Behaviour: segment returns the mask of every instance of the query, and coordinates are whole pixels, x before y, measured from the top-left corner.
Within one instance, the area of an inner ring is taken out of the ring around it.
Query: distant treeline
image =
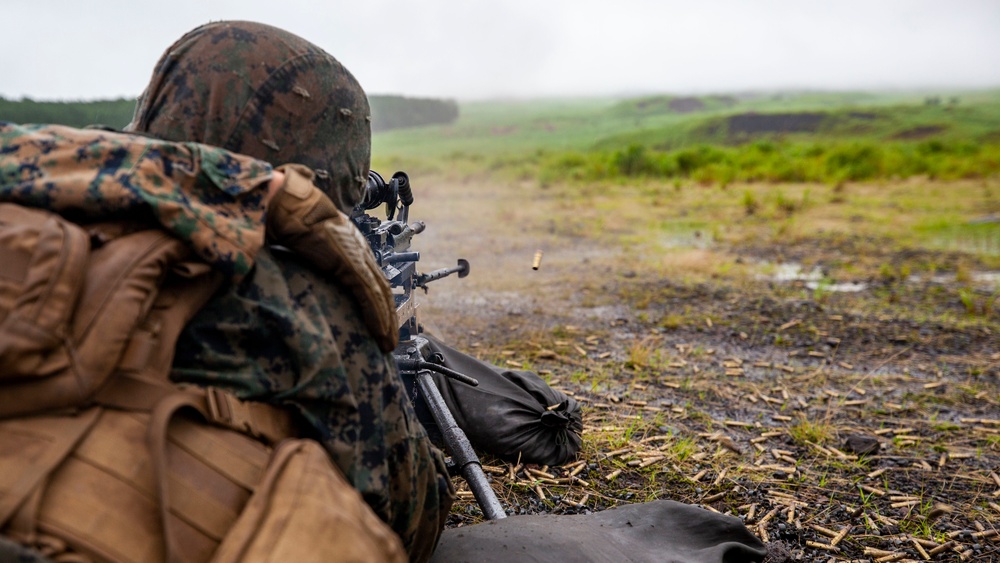
[[[457,102],[453,100],[447,100],[424,98],[408,98],[400,96],[370,96],[369,100],[371,105],[373,120],[372,126],[373,132],[379,132],[397,129],[428,125],[447,124],[454,122],[460,116]]]
[[[8,100],[0,97],[0,121],[19,123],[49,123],[80,127],[97,124],[118,128],[122,128],[130,122],[135,108],[135,99],[104,100],[80,102],[63,102],[35,101],[30,99]],[[372,128],[374,132],[427,125],[452,123],[458,116],[458,104],[453,100],[446,100],[422,98],[408,98],[400,96],[369,96],[373,117]]]
[[[0,97],[0,121],[19,123],[49,123],[80,127],[97,124],[118,128],[122,128],[130,122],[135,108],[135,100],[124,98],[113,100],[104,100],[81,102],[54,102],[25,99],[14,101]]]

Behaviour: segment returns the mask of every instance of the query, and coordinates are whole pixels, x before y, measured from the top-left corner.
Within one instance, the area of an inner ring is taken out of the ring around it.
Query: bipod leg
[[[463,430],[458,426],[428,370],[418,370],[415,377],[424,400],[441,432],[450,454],[467,482],[486,518],[492,520],[507,518],[506,513],[488,482],[480,461]]]

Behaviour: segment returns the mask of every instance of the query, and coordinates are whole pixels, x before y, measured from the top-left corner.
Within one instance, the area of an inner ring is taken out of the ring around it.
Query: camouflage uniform
[[[429,559],[455,495],[440,452],[430,444],[411,407],[391,356],[382,354],[362,323],[359,308],[348,291],[280,251],[263,250],[249,276],[209,303],[190,323],[178,344],[174,375],[176,381],[225,387],[242,397],[288,406],[298,411],[336,463],[377,514],[399,534],[413,561]],[[204,142],[279,164],[289,162],[304,164],[317,171],[317,185],[347,214],[359,199],[367,177],[370,157],[370,113],[367,98],[353,76],[326,52],[296,36],[268,26],[245,22],[220,22],[204,26],[185,35],[162,56],[129,128],[169,140]]]
[[[193,143],[171,143],[140,136],[94,130],[82,130],[56,125],[22,125],[0,122],[0,200],[55,211],[81,222],[127,218],[155,222],[192,246],[199,256],[234,280],[240,279],[252,269],[254,257],[264,244],[264,198],[272,172],[271,164],[214,147]]]

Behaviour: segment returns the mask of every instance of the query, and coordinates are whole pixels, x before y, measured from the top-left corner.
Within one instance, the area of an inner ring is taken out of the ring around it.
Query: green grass
[[[832,439],[834,434],[834,427],[829,421],[823,420],[816,420],[810,419],[804,416],[799,416],[796,422],[788,428],[789,435],[795,443],[803,446],[812,443],[821,445]]]
[[[1000,132],[1000,91],[979,91],[934,95],[945,102],[938,105],[927,105],[928,94],[822,93],[780,93],[733,97],[731,103],[718,103],[713,95],[700,98],[706,107],[700,111],[681,113],[669,109],[670,95],[621,100],[611,98],[465,102],[460,104],[460,117],[453,125],[398,130],[377,134],[373,142],[375,154],[384,159],[432,158],[514,155],[530,155],[536,152],[621,150],[633,144],[654,149],[674,148],[725,141],[717,125],[729,115],[749,113],[829,112],[819,134],[811,136],[811,140],[850,139],[878,140],[928,125],[944,125],[947,129],[935,138],[988,141]],[[959,99],[957,104],[948,103],[953,98]]]
[[[811,182],[839,186],[851,182],[917,177],[948,180],[989,177],[1000,173],[1000,91],[940,97],[944,103],[928,104],[926,95],[818,94],[728,98],[726,103],[718,102],[719,97],[703,97],[704,109],[683,114],[669,109],[673,98],[665,96],[619,101],[611,99],[465,103],[461,107],[460,119],[452,125],[404,129],[375,135],[373,145],[376,169],[403,168],[419,173],[449,172],[464,178],[485,172],[515,179],[536,181],[542,187],[565,182],[630,181],[639,177],[671,180],[679,188],[684,184],[728,186],[738,182]],[[730,130],[733,116],[775,113],[789,114],[808,112],[822,120],[809,132],[751,134]],[[833,194],[831,200],[843,200],[844,195]]]

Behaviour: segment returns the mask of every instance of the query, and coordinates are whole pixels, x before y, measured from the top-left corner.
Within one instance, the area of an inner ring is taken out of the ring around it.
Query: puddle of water
[[[1000,290],[1000,272],[992,271],[974,272],[970,274],[970,281],[972,285],[984,288],[990,290]],[[954,274],[936,274],[929,279],[930,283],[945,285],[958,283]],[[912,283],[926,282],[926,278],[914,275],[909,277],[908,281]]]
[[[859,282],[837,283],[807,282],[806,287],[812,290],[823,289],[824,291],[835,292],[845,292],[850,293],[865,291],[869,285]]]
[[[995,289],[1000,289],[1000,272],[979,272],[971,274],[974,282],[989,286]]]
[[[820,289],[831,292],[859,292],[867,289],[867,284],[858,282],[836,283],[825,281],[822,271],[819,267],[815,267],[810,271],[804,271],[801,264],[793,263],[774,264],[775,271],[773,275],[760,277],[783,283],[799,281],[805,282],[805,286],[812,290]]]
[[[775,266],[775,272],[771,279],[780,282],[805,281],[812,281],[817,282],[822,279],[822,273],[821,269],[817,267],[809,272],[805,272],[800,264],[794,263],[783,263]]]
[[[825,280],[821,269],[816,267],[809,271],[805,271],[801,264],[795,263],[772,264],[765,262],[759,264],[763,268],[774,268],[774,273],[767,275],[759,275],[758,279],[767,279],[782,283],[797,282],[804,282],[805,286],[811,290],[819,289],[831,292],[859,292],[868,289],[868,283],[858,282],[834,283]],[[1000,271],[981,271],[970,273],[971,285],[991,290],[1000,290]],[[944,285],[956,283],[955,274],[938,274],[930,278],[929,282]],[[908,283],[926,283],[927,278],[916,275],[908,277]]]

